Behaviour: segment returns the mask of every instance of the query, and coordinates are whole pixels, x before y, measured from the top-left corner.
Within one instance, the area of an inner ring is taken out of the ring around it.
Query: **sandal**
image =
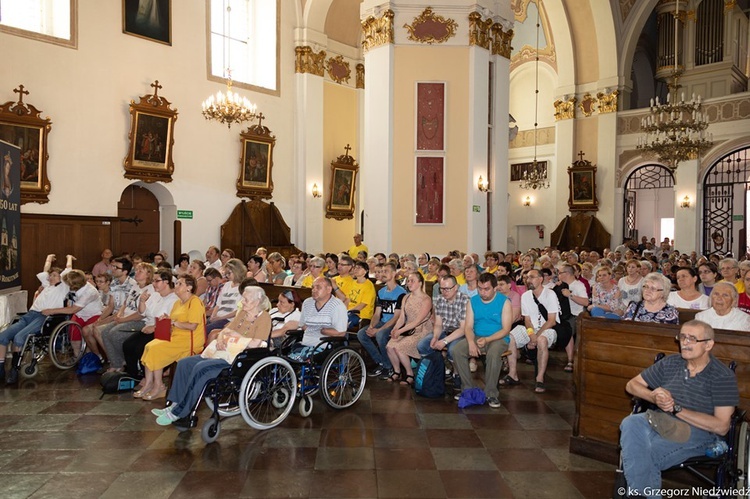
[[[513,379],[510,375],[506,375],[506,376],[498,382],[502,386],[514,386],[519,385],[521,384],[520,380]]]
[[[412,375],[406,375],[406,377],[401,381],[400,382],[401,385],[412,387],[414,386],[414,376]]]
[[[535,385],[535,392],[538,393],[542,393],[546,392],[546,388],[543,382],[541,382],[537,381]]]
[[[387,378],[388,380],[388,382],[399,382],[401,379],[401,373],[399,372],[395,372],[395,371]]]
[[[574,371],[574,367],[573,362],[568,362],[564,368],[564,371],[567,372],[571,373]]]

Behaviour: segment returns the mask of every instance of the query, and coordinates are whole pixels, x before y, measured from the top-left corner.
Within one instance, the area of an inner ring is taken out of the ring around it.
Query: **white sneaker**
[[[169,412],[171,413],[172,406],[171,406],[161,409],[155,408],[151,410],[152,414],[158,417],[163,415]]]

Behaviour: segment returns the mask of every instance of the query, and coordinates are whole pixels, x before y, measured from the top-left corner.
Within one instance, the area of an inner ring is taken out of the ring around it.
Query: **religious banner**
[[[418,157],[416,161],[416,224],[444,224],[444,158],[440,157]]]
[[[416,138],[417,150],[424,151],[441,151],[445,150],[444,140],[445,96],[445,82],[417,82],[417,109]]]
[[[19,246],[20,236],[20,179],[21,149],[11,143],[0,141],[0,163],[2,167],[0,171],[0,291],[21,286],[20,270],[21,266]]]

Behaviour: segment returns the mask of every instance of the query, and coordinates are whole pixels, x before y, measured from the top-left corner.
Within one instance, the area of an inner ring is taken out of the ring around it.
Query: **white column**
[[[469,49],[469,102],[465,104],[469,114],[467,144],[468,142],[467,175],[467,205],[466,209],[467,223],[467,240],[465,246],[469,252],[483,254],[486,250],[487,226],[487,194],[479,191],[477,187],[477,181],[480,175],[486,180],[488,177],[487,172],[488,112],[488,90],[490,54],[488,50],[472,45]],[[471,209],[475,205],[480,207],[480,212],[475,212]],[[493,170],[492,178],[496,177]]]
[[[493,65],[495,72],[493,76],[494,86],[494,145],[493,149],[494,157],[492,158],[494,182],[492,196],[492,222],[491,233],[493,250],[507,251],[508,227],[509,151],[509,102],[510,60],[500,56],[496,56]]]
[[[393,176],[393,105],[394,83],[394,47],[389,43],[370,50],[365,55],[365,67],[364,112],[363,136],[361,156],[361,191],[370,190],[377,195],[365,196],[362,205],[365,211],[364,221],[365,241],[369,247],[387,253],[391,251],[392,245],[391,224],[392,220]],[[400,214],[400,216],[414,216],[411,214]]]
[[[603,223],[605,227],[612,235],[611,246],[614,247],[622,242],[622,232],[616,233],[615,205],[616,199],[615,193],[616,183],[617,154],[617,113],[611,113],[599,114],[597,119],[598,133],[597,151],[596,155],[597,161],[597,184],[599,207],[596,217]]]
[[[697,181],[700,164],[698,159],[685,161],[680,163],[675,173],[675,218],[674,216],[676,249],[689,254],[692,250],[700,252],[698,232],[698,215],[697,204],[698,188]],[[691,199],[691,208],[681,208],[680,204],[686,195]]]
[[[573,161],[580,159],[576,156],[578,152],[574,149],[575,141],[575,119],[564,119],[556,122],[555,129],[555,156],[554,160],[555,164],[554,172],[549,172],[551,185],[550,190],[554,190],[555,202],[555,216],[558,218],[553,222],[553,226],[548,229],[550,233],[554,230],[562,219],[566,216],[570,214],[568,203],[569,193],[569,176],[567,170],[572,164]]]

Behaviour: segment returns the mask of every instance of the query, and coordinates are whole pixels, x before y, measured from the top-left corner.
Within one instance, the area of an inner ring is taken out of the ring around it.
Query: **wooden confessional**
[[[599,220],[595,216],[578,213],[574,215],[569,215],[565,217],[551,234],[550,244],[560,250],[570,250],[576,248],[590,250],[595,250],[601,253],[604,248],[608,248],[610,244],[611,234],[607,231]]]
[[[227,220],[221,227],[221,247],[234,249],[236,256],[246,262],[256,251],[260,247],[265,247],[269,254],[273,252],[280,252],[288,261],[289,255],[302,252],[291,243],[290,228],[284,220],[280,212],[275,206],[273,202],[267,203],[257,199],[249,201],[243,200],[236,206]]]

